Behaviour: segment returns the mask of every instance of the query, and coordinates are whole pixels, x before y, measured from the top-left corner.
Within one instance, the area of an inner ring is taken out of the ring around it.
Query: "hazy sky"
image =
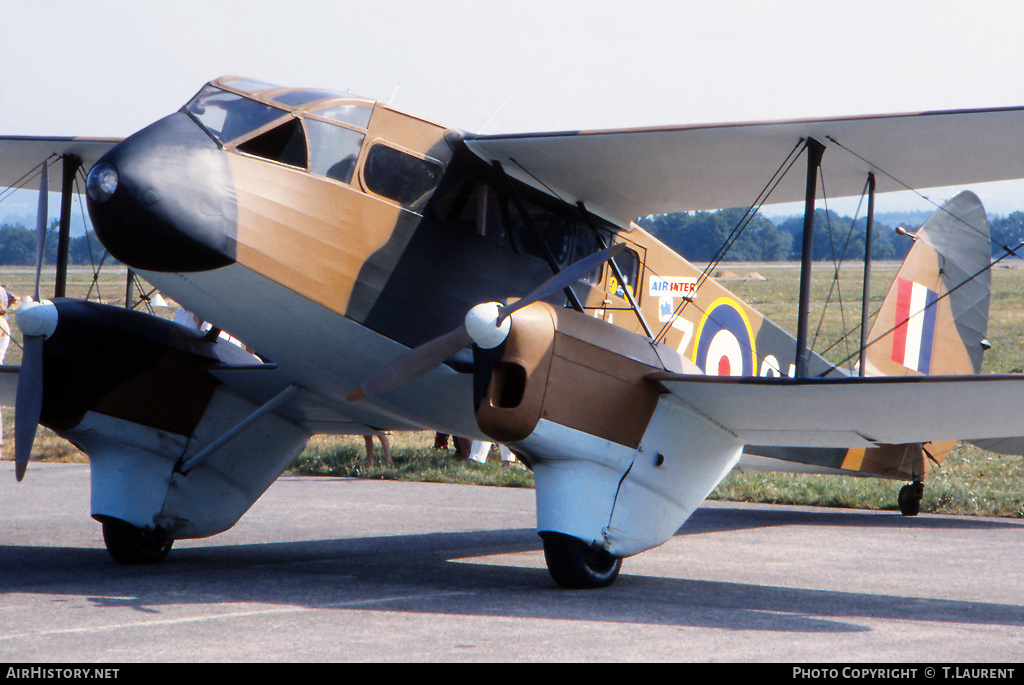
[[[371,97],[469,131],[498,132],[627,127],[1018,105],[1024,105],[1024,4],[1018,1],[782,0],[628,1],[357,0],[120,2],[113,0],[36,0],[4,3],[0,35],[0,134],[124,136],[178,108],[208,80],[230,72],[285,85],[330,87]],[[980,193],[990,211],[1003,212],[1024,207],[1024,195],[994,190]]]

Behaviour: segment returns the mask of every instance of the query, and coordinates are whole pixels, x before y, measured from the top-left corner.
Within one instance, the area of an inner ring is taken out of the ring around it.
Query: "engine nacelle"
[[[513,313],[511,329],[500,355],[491,372],[486,394],[476,407],[476,418],[481,431],[499,443],[522,443],[533,435],[542,420],[620,445],[636,449],[657,406],[659,391],[643,377],[666,368],[657,348],[646,339],[622,328],[575,311],[537,302]],[[672,352],[676,364],[670,360],[668,366],[678,366],[682,360]]]
[[[739,458],[742,446],[733,435],[676,403],[659,401],[660,389],[645,379],[650,373],[671,367],[678,373],[701,373],[696,366],[675,352],[621,328],[571,310],[536,303],[514,312],[508,337],[489,375],[489,383],[476,408],[477,424],[486,435],[522,454],[534,469],[539,533],[554,532],[580,540],[584,546],[616,557],[629,556],[658,545],[669,539]]]

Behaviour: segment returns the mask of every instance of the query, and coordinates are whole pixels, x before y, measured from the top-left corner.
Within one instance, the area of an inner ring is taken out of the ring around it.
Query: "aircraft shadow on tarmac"
[[[96,608],[128,606],[145,613],[160,613],[163,604],[247,602],[305,607],[315,610],[371,610],[580,620],[752,630],[803,632],[853,632],[870,630],[856,620],[893,619],[1024,628],[1024,606],[982,602],[647,576],[624,573],[613,587],[598,591],[566,591],[555,588],[540,559],[532,566],[500,565],[482,557],[540,552],[540,540],[532,529],[503,530],[234,545],[183,546],[174,550],[162,564],[123,568],[110,560],[104,549],[0,546],[0,557],[11,562],[0,565],[0,586],[12,592],[67,595],[88,599]],[[828,523],[832,525],[928,527],[1003,527],[1002,522],[946,517],[906,519],[890,514],[873,515],[799,510],[755,510],[724,507],[701,509],[679,534],[717,532],[762,526]]]

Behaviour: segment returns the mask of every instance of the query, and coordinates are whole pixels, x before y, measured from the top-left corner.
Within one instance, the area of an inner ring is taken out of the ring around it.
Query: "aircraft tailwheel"
[[[915,516],[919,513],[921,501],[923,497],[923,482],[918,481],[903,486],[898,493],[898,504],[901,514],[905,516]]]
[[[163,560],[168,554],[174,542],[160,527],[152,531],[144,530],[116,518],[104,518],[102,522],[103,536],[106,548],[113,559],[121,564],[129,565],[155,563]]]
[[[547,531],[540,533],[543,541],[545,559],[550,574],[557,584],[566,589],[589,589],[609,586],[617,577],[621,568],[622,558],[614,556],[605,551],[593,549],[578,538],[554,532]]]

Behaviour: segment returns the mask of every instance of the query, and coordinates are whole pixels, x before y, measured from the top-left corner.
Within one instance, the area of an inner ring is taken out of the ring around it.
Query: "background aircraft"
[[[182,108],[121,142],[17,138],[0,140],[4,184],[25,174],[16,162],[58,151],[71,171],[80,159],[98,158],[85,184],[95,231],[111,253],[190,311],[237,338],[244,346],[137,312],[59,298],[19,309],[26,354],[17,382],[16,459],[22,477],[37,420],[90,454],[93,508],[112,556],[126,563],[162,560],[174,539],[211,536],[230,527],[303,448],[310,434],[425,428],[508,443],[535,472],[539,526],[551,575],[565,587],[598,587],[614,581],[623,558],[663,543],[746,452],[752,457],[919,481],[950,439],[1014,439],[1024,428],[1011,408],[1024,390],[1016,378],[978,378],[987,313],[988,236],[982,206],[971,194],[957,197],[923,229],[876,322],[877,334],[861,362],[866,377],[846,377],[793,339],[629,221],[640,214],[727,205],[770,191],[775,202],[812,198],[823,152],[828,151],[831,192],[852,194],[877,183],[879,190],[1022,177],[1021,108],[755,124],[502,136],[470,135],[346,92],[277,86],[241,77],[223,77],[203,88]],[[984,419],[947,416],[950,399],[967,396],[1000,400]],[[807,160],[805,174],[782,174],[798,158]]]

